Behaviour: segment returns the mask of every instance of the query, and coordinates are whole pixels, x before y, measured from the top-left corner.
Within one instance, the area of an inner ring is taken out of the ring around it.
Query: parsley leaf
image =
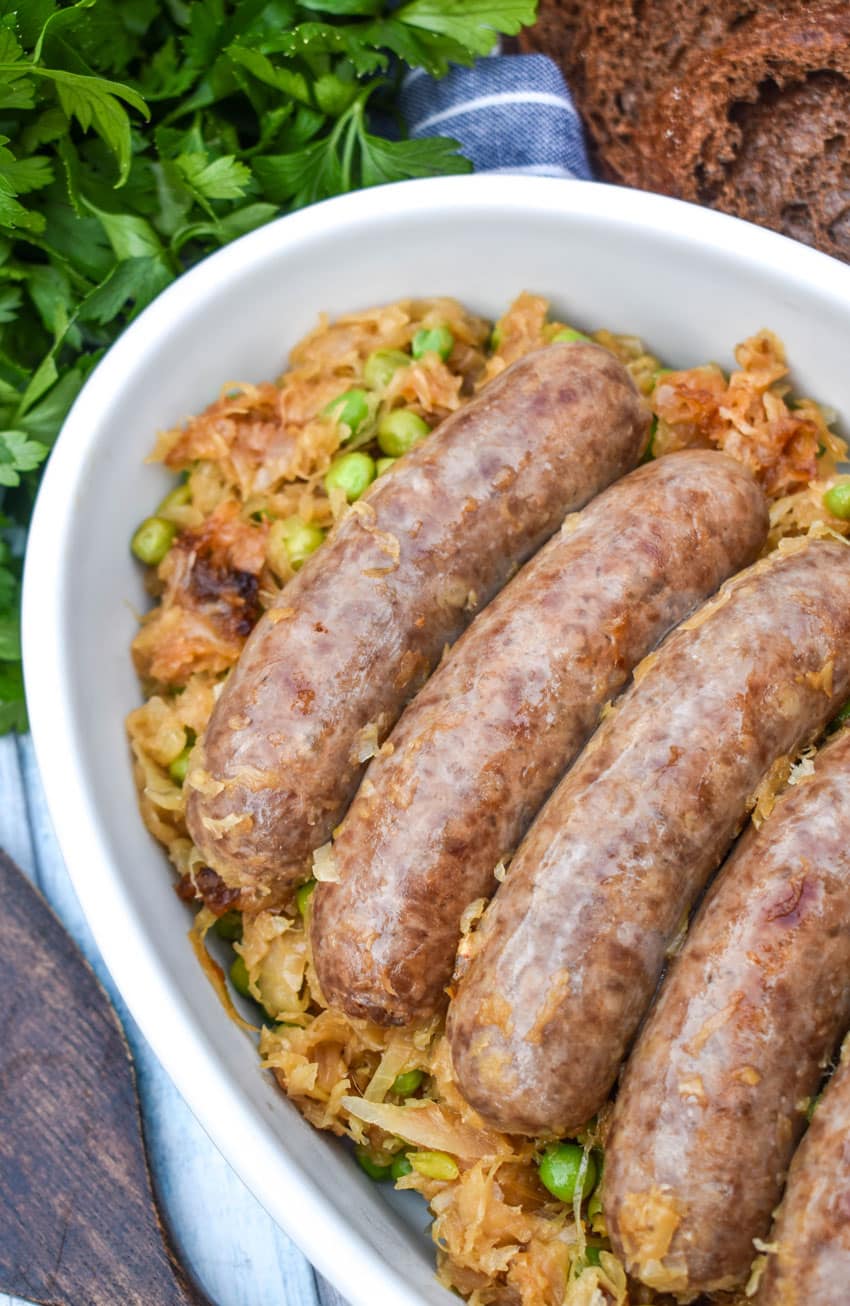
[[[536,5],[533,0],[412,0],[393,14],[393,21],[447,38],[472,54],[485,55],[491,51],[499,34],[514,35],[520,31],[521,27],[534,21]]]
[[[460,144],[448,138],[428,138],[420,140],[390,141],[363,131],[359,137],[362,154],[361,169],[362,186],[369,186],[411,178],[424,177],[436,174],[462,173],[472,170],[469,162],[459,154]]]
[[[39,68],[32,66],[32,72],[55,83],[61,108],[68,119],[76,118],[85,131],[93,126],[116,156],[119,164],[119,185],[123,185],[129,173],[130,163],[130,121],[121,101],[125,101],[147,118],[149,111],[142,97],[130,87],[104,80],[57,69]]]
[[[198,196],[208,200],[236,199],[244,195],[246,187],[250,180],[251,172],[247,165],[236,160],[235,156],[227,154],[211,161],[205,152],[178,155],[175,162],[190,187]]]
[[[20,472],[30,471],[39,466],[46,456],[48,451],[45,445],[28,439],[26,432],[21,430],[0,430],[0,485],[11,487],[20,485]]]
[[[11,730],[22,733],[27,730],[28,723],[24,697],[22,669],[19,660],[15,661],[11,659],[7,662],[0,662],[0,735]]]

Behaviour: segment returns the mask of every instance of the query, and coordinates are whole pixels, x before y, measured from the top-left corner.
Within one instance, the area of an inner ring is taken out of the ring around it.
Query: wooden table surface
[[[346,1306],[341,1297],[317,1274],[296,1247],[260,1207],[199,1126],[149,1048],[117,994],[81,912],[52,831],[29,738],[0,737],[0,845],[34,881],[53,906],[109,991],[121,1018],[134,1056],[148,1151],[160,1205],[185,1263],[216,1306]],[[18,1299],[0,1294],[0,1306],[24,1306]],[[61,1185],[61,1158],[57,1158],[57,1185]]]

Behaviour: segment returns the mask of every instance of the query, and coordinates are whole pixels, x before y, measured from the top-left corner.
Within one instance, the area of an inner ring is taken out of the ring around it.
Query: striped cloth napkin
[[[151,1052],[117,994],[81,912],[52,831],[29,738],[0,737],[0,842],[43,890],[107,986],[124,1023],[136,1062],[148,1148],[157,1189],[182,1258],[217,1306],[255,1306],[259,1302],[285,1306],[345,1306],[341,1297],[315,1273],[286,1236],[271,1222],[197,1125]],[[412,136],[448,135],[457,139],[476,170],[591,179],[581,122],[556,64],[541,55],[495,55],[469,69],[457,68],[439,82],[417,70],[408,75],[401,91],[401,108]],[[27,1306],[1,1294],[0,1306]]]
[[[446,136],[456,138],[477,172],[506,173],[592,179],[581,120],[558,67],[547,56],[535,55],[499,55],[483,59],[471,68],[456,67],[443,80],[434,81],[420,69],[407,74],[401,88],[401,109],[411,137]]]

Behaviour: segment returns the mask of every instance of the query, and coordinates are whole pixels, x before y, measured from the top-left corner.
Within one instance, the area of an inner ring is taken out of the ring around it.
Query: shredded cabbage
[[[294,348],[283,377],[258,385],[230,381],[206,411],[159,437],[153,457],[187,478],[189,501],[171,512],[178,538],[149,582],[155,605],[143,619],[132,649],[146,701],[127,718],[142,816],[175,865],[181,895],[215,904],[201,907],[190,940],[231,1018],[250,1031],[233,1005],[223,970],[205,951],[205,932],[238,895],[215,877],[189,839],[184,817],[186,789],[216,786],[203,767],[202,735],[217,697],[255,621],[292,575],[278,549],[273,566],[268,551],[269,522],[293,515],[326,529],[345,511],[359,512],[365,529],[373,528],[367,505],[327,498],[322,476],[348,432],[324,411],[346,388],[362,384],[365,361],[374,350],[406,350],[419,327],[447,324],[456,342],[448,362],[433,353],[394,372],[380,393],[370,393],[367,419],[346,447],[370,447],[381,412],[403,403],[434,427],[516,359],[550,341],[567,323],[551,320],[546,299],[524,292],[493,328],[452,299],[404,301],[320,324]],[[354,1140],[385,1165],[403,1149],[444,1152],[457,1164],[457,1178],[434,1179],[413,1167],[396,1185],[419,1193],[430,1203],[440,1280],[477,1306],[625,1306],[628,1290],[624,1268],[610,1250],[597,1196],[583,1213],[553,1199],[537,1178],[538,1143],[493,1132],[459,1094],[440,1018],[412,1029],[385,1029],[326,1007],[313,969],[304,919],[293,900],[269,906],[242,901],[242,939],[235,942],[256,1004],[261,1062],[310,1123]],[[771,498],[770,548],[794,549],[805,533],[847,536],[850,523],[832,518],[822,502],[847,447],[829,428],[833,417],[812,400],[791,397],[783,344],[766,330],[737,346],[737,369],[728,378],[716,364],[666,372],[638,338],[600,330],[592,337],[619,357],[648,401],[655,419],[651,455],[695,445],[720,447],[752,468]],[[781,759],[753,797],[755,823],[765,818],[785,784],[805,782],[811,762],[805,757]],[[678,1217],[657,1191],[632,1213],[635,1227],[652,1228],[659,1264]],[[486,900],[480,898],[464,911],[458,974],[474,953]],[[359,761],[390,749],[381,722],[367,725],[353,744]],[[331,842],[314,852],[313,873],[319,881],[337,878]],[[413,1069],[425,1076],[413,1095],[403,1098],[393,1089],[399,1075]],[[183,787],[168,768],[196,738]],[[581,1143],[598,1149],[604,1143],[607,1109]],[[398,540],[382,538],[389,570],[398,558]],[[460,606],[478,601],[462,587],[454,598]],[[817,680],[828,693],[832,667],[826,665]],[[510,871],[502,860],[493,871],[498,882]],[[277,606],[274,618],[284,622],[292,610]],[[638,680],[652,662],[652,654],[634,674]],[[686,624],[700,624],[705,607]],[[675,1288],[669,1276],[657,1288]]]

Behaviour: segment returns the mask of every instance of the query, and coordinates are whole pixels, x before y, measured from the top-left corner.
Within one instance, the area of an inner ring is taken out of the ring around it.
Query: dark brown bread
[[[574,75],[577,61],[573,54],[579,31],[583,23],[585,0],[539,0],[536,23],[533,27],[522,30],[516,40],[517,47],[524,53],[545,53],[561,64],[563,68]]]
[[[716,4],[683,0],[604,0],[597,6],[542,0],[540,24],[523,38],[524,48],[545,49],[562,63],[586,123],[599,167],[608,179],[704,203],[774,228],[850,261],[850,5],[829,0],[717,0]]]
[[[548,53],[561,63],[586,122],[601,168],[610,179],[633,183],[636,130],[643,111],[691,52],[712,49],[728,38],[730,31],[745,23],[759,10],[759,0],[609,0],[593,5],[584,0],[541,0],[537,25],[521,36],[523,47]]]
[[[850,259],[850,5],[811,5],[811,13],[778,19],[775,15],[760,15],[716,50],[688,58],[680,76],[668,82],[642,118],[634,183],[714,206],[805,240],[839,257]]]

